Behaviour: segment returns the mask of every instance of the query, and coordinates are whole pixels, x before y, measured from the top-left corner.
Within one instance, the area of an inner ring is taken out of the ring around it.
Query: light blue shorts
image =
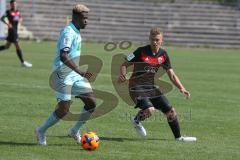
[[[92,88],[88,80],[85,78],[77,74],[70,74],[65,77],[66,78],[61,78],[58,75],[54,76],[54,82],[53,84],[57,101],[70,101],[72,96],[77,96],[79,95],[93,92],[92,89]]]

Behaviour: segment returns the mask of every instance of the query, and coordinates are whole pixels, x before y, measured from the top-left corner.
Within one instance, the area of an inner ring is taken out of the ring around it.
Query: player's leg
[[[170,127],[175,138],[176,139],[180,137],[181,137],[179,122],[177,116],[177,114],[174,108],[172,107],[169,111],[165,112],[166,118],[167,116],[168,123]]]
[[[6,39],[6,41],[7,41],[5,45],[0,46],[0,51],[7,49],[12,45],[10,44],[14,42],[13,39],[13,34],[9,29],[8,31],[8,35]]]
[[[84,105],[83,109],[81,110],[80,115],[78,120],[72,128],[70,129],[71,131],[76,133],[79,132],[80,129],[86,122],[91,116],[96,106],[96,99],[94,94],[92,93],[84,93],[86,94],[82,94],[76,97],[79,98],[83,101]]]
[[[71,101],[59,101],[57,105],[56,110],[50,114],[46,121],[35,130],[37,136],[38,142],[41,145],[46,145],[46,138],[45,134],[48,128],[49,128],[55,124],[68,113],[70,107]]]
[[[71,101],[61,101],[59,102],[58,102],[57,106],[54,112],[51,113],[48,118],[43,124],[39,126],[39,128],[44,134],[48,128],[55,124],[68,113],[70,107]]]
[[[22,52],[18,42],[13,43],[15,44],[16,50],[17,55],[21,63],[24,63]]]
[[[11,46],[11,42],[7,41],[5,45],[0,46],[0,51],[7,49]]]
[[[150,102],[149,98],[139,98],[141,99],[137,99],[137,101],[136,108],[140,108],[141,109],[137,114],[133,120],[133,125],[136,130],[137,131],[139,135],[144,136],[148,135],[147,134],[146,131],[141,122],[142,121],[143,121],[151,116],[155,110],[155,108],[154,108],[152,103]]]
[[[155,107],[154,109],[153,105],[148,98],[143,98],[145,99],[138,100],[136,107],[139,107],[141,109],[137,114],[134,119],[137,122],[143,121],[148,118],[155,112]]]
[[[15,44],[14,42],[16,49],[16,53],[19,59],[22,64],[23,67],[29,67],[27,68],[32,67],[32,64],[26,61],[24,61],[22,51],[19,44],[17,40],[16,40]]]
[[[56,92],[56,98],[58,102],[55,111],[52,112],[43,124],[36,128],[36,130],[35,130],[39,145],[46,145],[46,138],[45,134],[48,128],[49,128],[55,124],[68,113],[71,103],[71,89],[70,85],[71,83],[69,80],[69,85],[67,85],[67,81],[65,84],[64,79],[59,79],[57,75],[54,80],[54,88]]]
[[[9,30],[8,32],[7,41],[13,43],[14,43],[14,44],[16,48],[16,52],[19,59],[22,64],[24,63],[23,57],[22,54],[20,47],[18,43],[18,36],[17,32],[13,30]]]
[[[178,121],[177,114],[175,110],[170,104],[166,97],[163,95],[158,95],[160,96],[151,99],[151,102],[155,105],[156,109],[158,109],[160,110],[166,115],[168,122],[169,125],[175,138],[177,138],[181,137],[179,124]]]
[[[142,121],[146,120],[145,119],[150,117],[155,110],[155,108],[153,107],[149,107],[149,108],[144,110],[140,110],[136,116],[133,120],[132,123],[133,121],[133,125],[139,135],[144,136],[148,135],[147,134],[145,129],[141,122]]]
[[[77,75],[73,77],[74,81],[72,88],[71,94],[75,96],[76,98],[80,98],[83,101],[84,105],[83,109],[82,109],[78,118],[78,120],[73,127],[69,129],[69,136],[73,137],[76,141],[78,143],[80,143],[80,129],[86,122],[90,117],[96,106],[96,100],[95,95],[94,95],[90,84],[87,80],[82,77],[78,75]]]
[[[159,109],[166,115],[168,122],[169,125],[176,140],[187,141],[196,141],[196,138],[194,137],[182,137],[181,135],[179,122],[177,116],[177,114],[175,108],[172,107],[165,96],[163,95],[161,95],[155,98],[151,99],[151,102],[155,105],[156,109]]]
[[[166,114],[168,121],[169,125],[171,128],[175,138],[177,141],[192,142],[196,141],[197,140],[196,137],[182,136],[181,137],[179,123],[177,118],[177,114],[174,108],[172,106],[172,109],[168,112],[166,112]]]

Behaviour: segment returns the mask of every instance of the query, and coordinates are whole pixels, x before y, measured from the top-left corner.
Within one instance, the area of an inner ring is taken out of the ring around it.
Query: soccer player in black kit
[[[23,67],[32,67],[32,64],[26,61],[24,61],[21,49],[18,42],[18,24],[21,19],[21,15],[19,10],[17,8],[17,4],[16,0],[11,0],[10,3],[10,9],[6,11],[6,13],[1,17],[1,21],[7,25],[8,29],[8,35],[6,39],[7,41],[6,45],[0,46],[0,51],[7,49],[11,46],[11,43],[15,43],[14,44],[16,48],[16,52],[19,59]],[[8,22],[5,20],[7,17]]]
[[[169,125],[172,131],[174,136],[177,141],[185,141],[187,142],[196,141],[196,137],[191,137],[181,136],[180,129],[176,111],[175,110],[168,101],[159,88],[154,85],[154,79],[155,75],[160,67],[163,67],[172,83],[178,88],[181,93],[183,93],[188,99],[190,96],[190,94],[185,88],[182,84],[172,68],[169,57],[166,51],[163,49],[161,47],[163,40],[163,34],[159,28],[155,27],[151,29],[149,39],[151,44],[139,48],[132,53],[128,55],[125,62],[121,65],[120,69],[119,82],[123,82],[126,81],[127,69],[130,65],[134,66],[132,75],[129,80],[129,93],[132,99],[136,105],[136,108],[140,108],[140,110],[137,114],[133,120],[133,124],[136,130],[142,137],[147,135],[146,131],[141,122],[152,115],[155,109],[160,110],[166,115]]]

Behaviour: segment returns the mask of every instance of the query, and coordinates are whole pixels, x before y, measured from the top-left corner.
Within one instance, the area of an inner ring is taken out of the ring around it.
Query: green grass
[[[48,81],[54,56],[55,46],[55,42],[45,42],[39,43],[23,41],[21,44],[24,52],[24,57],[28,60],[33,63],[33,68],[29,69],[21,68],[13,47],[9,50],[0,53],[0,160],[6,160],[19,159],[28,160],[32,159],[37,160],[46,160],[54,159],[63,160],[68,159],[75,160],[79,159],[108,160],[117,159],[121,160],[144,159],[193,160],[204,160],[208,159],[215,160],[236,160],[240,159],[240,126],[239,128],[240,121],[239,117],[240,113],[240,84],[239,68],[240,50],[168,47],[167,50],[171,58],[173,67],[187,89],[191,91],[191,99],[186,101],[176,88],[166,95],[170,101],[176,108],[180,118],[182,133],[188,135],[196,136],[199,140],[195,143],[183,143],[174,141],[173,137],[164,117],[158,112],[150,119],[144,123],[148,133],[147,139],[142,139],[137,136],[129,120],[135,114],[136,110],[129,106],[119,98],[119,104],[113,111],[101,117],[91,120],[82,128],[82,132],[89,130],[96,131],[101,140],[100,148],[94,152],[85,151],[71,139],[66,136],[68,128],[72,126],[75,122],[70,122],[62,121],[48,130],[48,146],[44,147],[36,145],[36,141],[34,133],[35,127],[42,123],[54,109],[56,104],[54,93],[49,86]],[[103,48],[103,44],[87,44],[83,45],[83,55],[91,54],[99,58],[103,61],[103,67],[100,74],[92,85],[96,89],[112,93],[117,96],[111,81],[111,59],[113,55],[123,53],[128,53],[136,47],[133,47],[127,51],[118,50],[113,52],[106,52]],[[78,111],[81,107],[83,103],[74,101],[72,111]],[[163,77],[166,81],[168,77]]]

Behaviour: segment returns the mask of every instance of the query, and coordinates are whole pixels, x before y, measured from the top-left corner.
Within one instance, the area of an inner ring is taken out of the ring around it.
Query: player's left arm
[[[61,32],[61,36],[64,37],[61,39],[60,46],[60,60],[67,66],[80,75],[88,79],[90,79],[92,75],[93,74],[87,71],[82,71],[80,70],[78,65],[69,57],[70,51],[71,53],[71,48],[74,38],[74,37],[70,31],[68,30],[63,30],[65,31]]]
[[[185,88],[176,74],[172,68],[171,68],[167,70],[167,74],[172,83],[178,88],[180,92],[186,96],[188,98],[190,98],[190,92],[185,89]]]
[[[167,53],[165,53],[166,60],[165,61],[162,65],[163,65],[163,67],[166,71],[169,78],[174,85],[178,88],[180,92],[186,96],[186,98],[189,98],[190,96],[190,92],[185,89],[185,88],[176,74],[172,68],[171,64],[170,59]]]
[[[69,57],[68,55],[70,51],[69,48],[65,48],[61,50],[60,53],[60,60],[67,66],[80,75],[88,79],[90,79],[92,77],[92,73],[91,73],[87,71],[85,72],[81,71],[75,62],[70,58]]]

